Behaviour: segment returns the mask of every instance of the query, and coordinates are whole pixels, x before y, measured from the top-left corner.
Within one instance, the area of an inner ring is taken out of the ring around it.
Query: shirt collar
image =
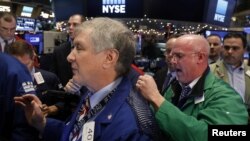
[[[187,85],[192,89],[193,88],[200,78],[199,76],[198,78],[197,78]],[[182,87],[183,89],[184,85],[182,84],[180,84]]]
[[[35,69],[34,66],[30,72],[30,73],[32,77],[33,82],[34,81],[34,77]]]
[[[114,81],[98,91],[91,95],[90,96],[90,105],[92,109],[95,106],[106,96],[114,89],[119,85],[122,79],[122,77],[120,77]]]
[[[226,64],[226,66],[230,72],[232,72],[237,69],[237,70],[242,71],[240,70],[244,70],[244,64],[242,62],[241,65],[242,66],[236,67],[232,65]]]

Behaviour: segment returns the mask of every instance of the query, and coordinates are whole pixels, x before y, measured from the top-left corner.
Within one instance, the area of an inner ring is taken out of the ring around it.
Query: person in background
[[[50,63],[50,67],[51,66],[49,70],[57,75],[64,88],[65,91],[75,95],[68,95],[68,97],[65,102],[70,104],[64,108],[68,108],[64,110],[68,111],[70,111],[64,114],[69,115],[74,111],[74,110],[80,99],[75,96],[79,96],[82,93],[86,92],[86,88],[81,86],[75,82],[72,78],[73,75],[72,70],[70,64],[67,60],[67,56],[69,55],[71,51],[74,47],[73,43],[74,37],[74,31],[75,27],[79,25],[85,21],[85,17],[83,15],[79,14],[75,14],[71,16],[70,16],[68,20],[67,27],[68,37],[69,35],[69,40],[66,42],[60,45],[55,47],[52,55],[52,59]]]
[[[174,45],[175,42],[177,38],[185,34],[172,34],[168,39],[166,43],[165,49],[166,49],[164,53],[165,57],[166,66],[165,66],[161,69],[156,72],[154,76],[153,76],[158,88],[158,89],[161,93],[163,95],[166,89],[170,86],[170,82],[175,78],[175,75],[172,64],[170,63],[171,59],[171,55],[170,54],[171,50]]]
[[[177,38],[175,44],[170,53],[172,55],[171,62],[176,73],[176,77],[179,83],[175,83],[170,87],[168,89],[163,97],[158,90],[153,78],[148,75],[140,76],[136,85],[144,97],[151,103],[155,110],[155,116],[162,131],[169,137],[164,140],[171,140],[180,141],[185,140],[200,141],[204,141],[208,140],[208,125],[246,125],[248,116],[246,108],[241,98],[233,88],[222,80],[216,77],[210,70],[208,65],[209,45],[206,39],[202,35],[188,34]],[[173,89],[178,88],[178,84],[180,89]]]
[[[12,13],[8,12],[0,12],[0,41],[1,45],[0,52],[7,52],[8,48],[8,45],[13,42],[20,39],[16,35],[15,37],[16,25],[16,19],[14,15]]]
[[[223,44],[223,48],[222,52],[223,58],[221,61],[217,62],[214,64],[210,65],[211,71],[217,76],[223,80],[228,83],[238,92],[249,109],[250,109],[250,66],[249,66],[243,61],[244,59],[244,54],[246,50],[247,42],[247,41],[244,35],[240,33],[234,32],[230,32],[224,36]]]
[[[222,45],[222,41],[220,36],[216,34],[212,34],[208,36],[207,35],[207,40],[210,46],[209,59],[209,64],[215,63],[217,61],[221,59]]]
[[[27,68],[16,59],[4,53],[0,53],[0,75],[1,73],[0,80],[0,140],[3,141],[39,141],[38,133],[33,127],[29,126],[25,117],[24,112],[20,107],[15,106],[13,97],[20,96],[26,94],[35,94],[34,85],[33,87],[32,79]]]
[[[80,103],[70,119],[65,126],[65,123],[44,117],[39,107],[40,103],[41,103],[38,98],[32,95],[27,95],[20,97],[15,97],[15,102],[23,106],[27,115],[27,119],[31,125],[37,128],[41,134],[44,140],[49,141],[61,140],[62,141],[71,140],[78,141],[86,139],[88,137],[92,137],[91,140],[99,141],[100,140],[108,140],[113,141],[117,140],[121,141],[126,140],[133,141],[144,140],[142,141],[153,140],[159,141],[161,137],[151,109],[145,100],[133,87],[131,80],[128,79],[128,75],[135,53],[135,40],[132,32],[125,25],[118,21],[108,18],[94,18],[93,20],[87,21],[75,29],[74,48],[68,56],[68,60],[71,64],[73,72],[73,80],[79,84],[88,88],[88,92],[81,96]],[[90,130],[94,132],[87,132]],[[32,103],[26,101],[28,100]]]
[[[73,33],[76,26],[79,25],[85,21],[85,17],[79,14],[75,14],[75,15],[70,16],[68,22],[67,26],[68,26],[67,30],[68,30],[69,41],[64,43],[59,46],[57,46],[55,47],[52,55],[51,66],[50,71],[56,74],[59,78],[63,86],[66,86],[69,81],[69,83],[73,82],[68,80],[72,79],[72,75],[73,76],[70,64],[67,60],[67,57],[70,53],[74,46],[73,45],[74,35]]]
[[[43,104],[43,110],[44,114],[54,118],[58,118],[59,119],[64,120],[69,116],[67,115],[63,115],[64,112],[59,111],[64,109],[62,108],[65,106],[63,102],[58,99],[56,99],[56,96],[47,95],[47,91],[50,90],[63,90],[63,87],[58,78],[54,73],[43,70],[38,68],[34,66],[34,62],[35,52],[32,46],[26,42],[20,40],[13,43],[9,46],[9,51],[8,53],[16,58],[22,63],[27,66],[28,69],[32,77],[33,83],[35,87],[36,93],[36,94],[42,102]]]
[[[10,44],[16,41],[21,40],[26,41],[21,38],[15,35],[16,29],[16,18],[14,14],[10,12],[0,12],[0,52],[4,52],[4,53],[8,52],[8,48]],[[39,66],[38,56],[36,56],[34,60],[34,64],[36,67],[40,67]]]

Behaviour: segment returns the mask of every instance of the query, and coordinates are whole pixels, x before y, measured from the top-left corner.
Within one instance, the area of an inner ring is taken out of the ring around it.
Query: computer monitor
[[[32,15],[33,9],[35,8],[28,6],[24,6],[22,7],[21,16],[27,17],[31,17]]]
[[[38,32],[40,33],[25,33],[24,38],[24,39],[32,45],[35,49],[36,53],[40,55],[43,54],[44,46],[43,32]]]
[[[34,31],[36,26],[36,20],[32,18],[22,17],[17,17],[17,23],[16,30],[19,31]]]

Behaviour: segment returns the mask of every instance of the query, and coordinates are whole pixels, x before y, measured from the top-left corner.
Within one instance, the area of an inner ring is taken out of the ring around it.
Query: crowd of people
[[[196,34],[174,34],[167,39],[164,53],[166,65],[156,72],[153,76],[146,74],[133,63],[136,53],[136,40],[134,34],[122,21],[105,17],[98,17],[86,21],[83,15],[77,14],[70,16],[68,22],[68,29],[69,41],[56,47],[52,55],[51,66],[50,70],[44,70],[37,65],[37,55],[32,45],[15,35],[16,23],[15,15],[3,11],[0,15],[0,70],[1,74],[0,81],[0,141],[70,141],[91,140],[100,141],[104,140],[135,141],[159,141],[163,140],[180,141],[184,140],[193,141],[208,140],[208,125],[245,125],[250,124],[249,112],[250,106],[250,67],[244,60],[244,56],[247,46],[247,39],[238,32],[230,32],[222,38],[218,35],[213,34],[206,37]]]

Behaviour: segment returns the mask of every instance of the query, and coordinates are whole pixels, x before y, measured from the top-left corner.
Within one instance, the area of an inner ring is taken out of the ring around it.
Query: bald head
[[[186,34],[188,35],[184,35],[180,37],[179,37],[177,41],[182,44],[186,44],[185,47],[189,48],[191,50],[199,52],[202,52],[207,55],[209,54],[209,49],[210,51],[209,45],[207,41],[203,36],[194,34]]]
[[[173,67],[176,71],[177,77],[179,81],[180,82],[184,84],[188,84],[194,80],[202,75],[207,68],[208,67],[208,63],[209,45],[207,41],[203,36],[199,35],[190,34],[186,34],[176,39],[176,41],[173,48],[172,49],[171,53],[172,57],[171,62],[173,65]]]

